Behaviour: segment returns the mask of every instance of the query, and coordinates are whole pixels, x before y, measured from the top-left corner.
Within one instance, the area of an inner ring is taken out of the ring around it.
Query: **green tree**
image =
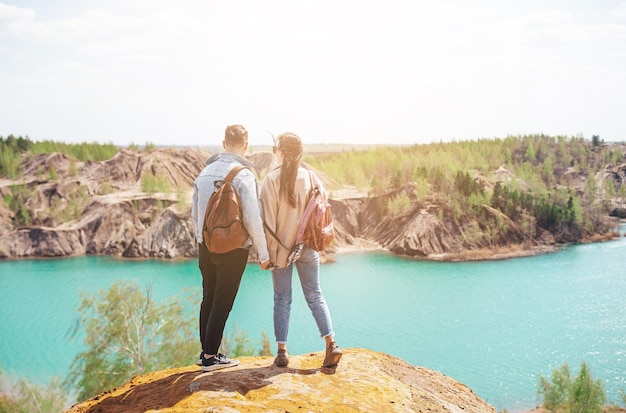
[[[411,207],[411,202],[409,196],[404,192],[402,192],[392,197],[387,200],[387,212],[394,216],[398,216],[408,212]]]
[[[586,363],[582,361],[579,373],[572,381],[567,363],[563,364],[560,368],[554,370],[551,377],[551,381],[540,375],[539,377],[540,381],[538,391],[539,394],[543,395],[543,406],[551,412],[560,413],[602,413],[606,398],[605,392],[601,380],[594,380]]]
[[[30,152],[34,154],[45,154],[59,152],[82,161],[104,161],[109,159],[116,154],[120,150],[117,146],[111,143],[105,144],[101,144],[96,142],[92,143],[86,143],[86,142],[71,144],[60,142],[45,140],[46,141],[35,142],[28,146]]]
[[[604,405],[606,401],[606,397],[603,385],[601,380],[594,380],[591,375],[586,363],[583,362],[579,374],[573,381],[570,392],[570,413],[602,413]]]
[[[78,310],[80,315],[74,335],[84,328],[87,350],[78,354],[72,363],[70,374],[65,382],[66,386],[76,388],[79,400],[83,400],[124,383],[137,374],[189,364],[196,358],[197,341],[188,339],[194,336],[192,329],[195,324],[194,318],[190,316],[179,302],[172,300],[158,304],[153,301],[151,289],[147,287],[145,295],[135,283],[122,282],[112,285],[108,291],[101,291],[93,296],[83,296],[82,303]]]
[[[15,153],[12,148],[4,145],[0,145],[0,176],[5,176],[11,179],[15,179],[19,177],[21,171],[19,167],[21,158],[21,156],[19,153]]]
[[[525,159],[532,163],[536,161],[536,154],[533,143],[534,142],[530,141],[527,147],[527,149],[525,153]]]
[[[258,352],[259,357],[260,356],[269,356],[273,354],[271,348],[270,340],[266,333],[263,330],[261,333],[262,337],[261,342],[261,348]]]
[[[232,330],[230,335],[224,335],[222,342],[221,347],[224,352],[233,356],[233,357],[254,355],[255,349],[253,344],[252,344],[245,331],[241,330],[235,325]]]
[[[551,377],[551,382],[542,376],[540,376],[540,386],[538,393],[543,395],[543,406],[551,412],[557,412],[559,408],[567,404],[568,400],[569,390],[571,386],[571,382],[569,366],[564,364],[558,369],[553,370]]]
[[[599,135],[592,135],[592,145],[595,147],[597,147],[601,145],[601,143],[602,143],[600,138]]]
[[[48,386],[35,385],[25,380],[21,380],[9,389],[9,395],[0,394],[0,413],[57,413],[61,412],[66,408],[67,400],[65,396],[59,379],[55,378]]]

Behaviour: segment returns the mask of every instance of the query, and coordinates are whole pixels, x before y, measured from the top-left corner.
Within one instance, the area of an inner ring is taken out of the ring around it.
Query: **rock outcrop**
[[[610,216],[615,217],[621,219],[626,219],[626,207],[619,207],[615,208],[611,211]]]
[[[197,255],[190,213],[190,204],[193,182],[209,155],[200,150],[182,149],[160,149],[146,153],[123,149],[106,162],[76,162],[62,154],[40,155],[24,162],[24,177],[16,182],[0,181],[0,257],[52,257],[91,254],[103,254],[132,258],[145,257],[166,258],[189,257]],[[147,193],[143,187],[150,179],[158,182]],[[11,208],[1,199],[16,199],[16,205]],[[168,190],[158,192],[163,186]]]
[[[273,357],[241,357],[239,365],[232,368],[205,373],[197,365],[157,372],[135,377],[122,386],[72,407],[65,413],[122,413],[159,412],[164,413],[253,412],[400,412],[495,413],[495,409],[477,396],[469,387],[442,374],[422,367],[416,367],[387,354],[361,349],[344,349],[344,356],[334,374],[324,374],[318,366],[323,358],[322,352],[290,357],[290,366],[282,369],[272,365]]]
[[[210,155],[201,150],[167,148],[141,152],[123,149],[106,162],[79,162],[59,153],[25,158],[23,178],[14,181],[0,179],[0,258],[39,257],[53,257],[88,254],[101,254],[132,258],[181,258],[197,256],[197,248],[190,214],[193,182]],[[450,260],[486,259],[525,255],[552,248],[558,243],[582,241],[582,234],[573,233],[566,228],[554,234],[539,228],[532,217],[524,216],[515,222],[499,210],[483,204],[479,220],[473,215],[463,215],[432,197],[417,200],[415,183],[408,183],[403,187],[373,198],[344,189],[330,191],[335,225],[335,240],[327,254],[344,247],[367,248],[382,248],[396,254],[429,259]],[[272,168],[273,154],[259,151],[248,156],[262,178]],[[603,183],[608,177],[614,181],[613,188],[618,188],[625,180],[626,165],[618,165],[601,172],[596,179]],[[504,181],[519,180],[504,166],[494,171],[495,178]],[[319,173],[320,177],[328,188],[342,188],[332,178]],[[623,205],[616,205],[612,215],[623,218],[626,214]],[[390,214],[388,206],[398,200],[400,206]],[[480,176],[487,186],[492,185]],[[605,184],[598,189],[605,192]]]

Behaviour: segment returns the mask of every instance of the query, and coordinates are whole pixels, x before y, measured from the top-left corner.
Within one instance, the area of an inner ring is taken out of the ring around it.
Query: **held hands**
[[[274,264],[270,261],[269,260],[261,263],[260,264],[261,269],[266,270],[272,270],[275,268]]]

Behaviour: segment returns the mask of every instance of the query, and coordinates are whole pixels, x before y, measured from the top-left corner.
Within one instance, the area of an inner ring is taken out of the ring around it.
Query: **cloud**
[[[616,8],[610,11],[610,14],[615,17],[620,18],[626,18],[626,3],[622,3]]]
[[[56,134],[51,128],[60,126],[71,135],[127,136],[131,134],[160,136],[164,141],[176,133],[201,134],[208,126],[222,132],[223,124],[238,122],[278,132],[285,127],[319,139],[343,139],[350,136],[380,140],[390,135],[403,139],[490,136],[525,130],[537,131],[549,111],[554,124],[568,124],[568,118],[582,110],[573,104],[580,99],[614,100],[624,92],[626,24],[617,17],[626,7],[611,10],[597,6],[592,13],[572,7],[548,8],[553,2],[529,2],[513,6],[498,2],[469,2],[401,1],[356,5],[350,2],[296,2],[284,0],[217,2],[182,0],[178,3],[162,0],[110,1],[93,8],[83,2],[68,0],[67,9],[24,8],[0,4],[0,89],[12,95],[11,105],[0,103],[0,125],[16,124],[12,119],[29,118],[9,133],[35,128]],[[34,113],[46,113],[55,123],[44,122]],[[556,113],[556,98],[569,101]]]
[[[0,37],[16,36],[17,37],[45,37],[46,34],[43,26],[37,22],[35,10],[27,8],[22,8],[10,5],[4,3],[0,3]]]

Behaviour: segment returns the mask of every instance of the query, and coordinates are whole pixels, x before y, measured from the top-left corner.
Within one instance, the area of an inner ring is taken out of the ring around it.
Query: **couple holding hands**
[[[254,246],[262,269],[271,270],[274,290],[274,302],[273,315],[277,354],[274,363],[279,367],[286,367],[288,363],[287,341],[292,295],[292,269],[296,266],[305,299],[316,322],[320,335],[325,340],[326,350],[322,368],[335,369],[343,353],[335,342],[330,313],[321,289],[319,273],[320,264],[318,252],[305,246],[296,262],[290,262],[289,256],[296,241],[298,229],[308,202],[312,185],[311,172],[301,166],[303,147],[300,137],[287,131],[276,138],[273,149],[278,165],[263,180],[259,197],[256,175],[249,169],[243,168],[232,180],[232,185],[239,197],[245,227],[250,237],[241,247],[225,253],[214,253],[209,251],[203,240],[202,227],[208,201],[215,188],[215,181],[223,181],[232,168],[243,165],[253,169],[253,164],[244,158],[248,145],[248,133],[242,125],[231,125],[226,128],[223,144],[224,152],[213,155],[195,180],[192,207],[192,217],[199,246],[199,267],[202,274],[203,297],[199,317],[199,332],[202,349],[198,363],[205,372],[237,365],[240,361],[228,358],[219,351],[225,325],[234,302],[248,259],[249,248]]]

